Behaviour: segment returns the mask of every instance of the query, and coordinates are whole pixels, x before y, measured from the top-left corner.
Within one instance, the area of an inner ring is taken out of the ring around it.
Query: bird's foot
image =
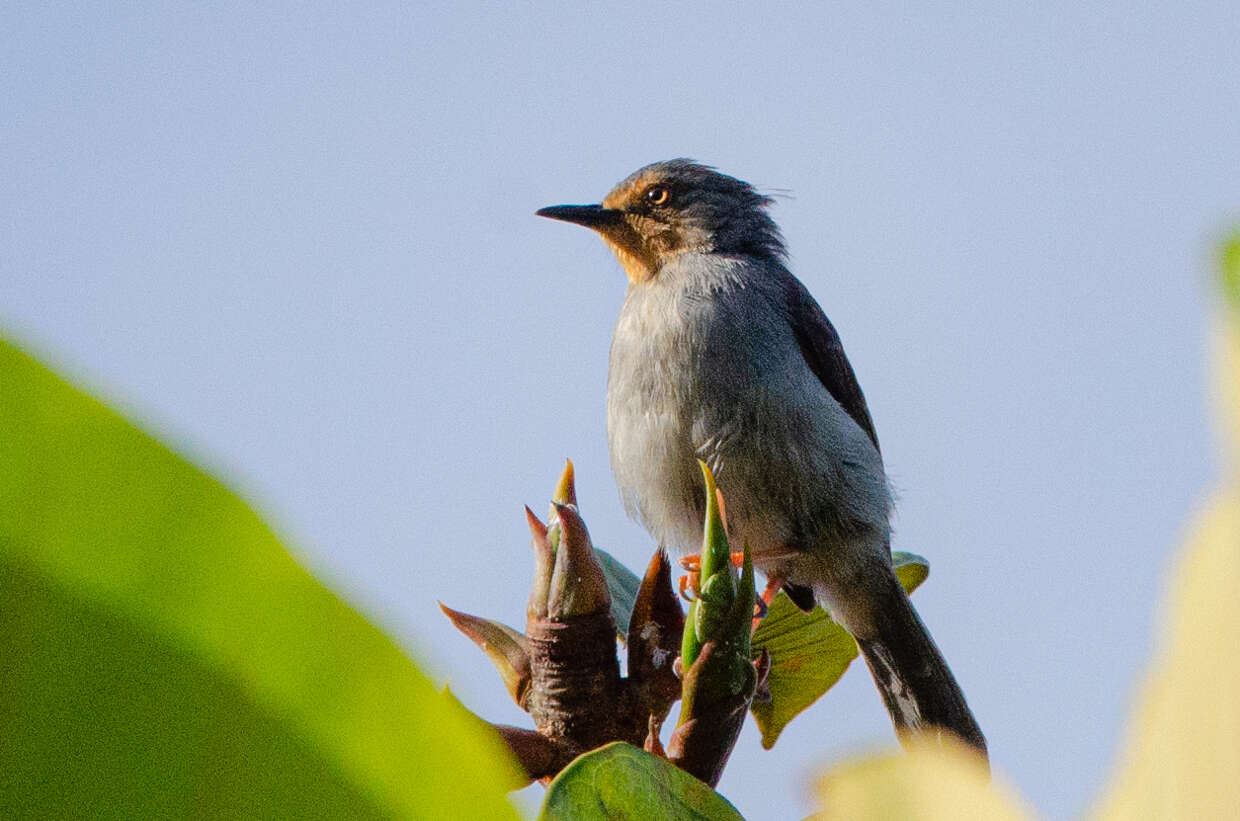
[[[688,601],[692,601],[697,598],[700,592],[701,576],[701,554],[688,554],[679,559],[680,566],[685,570],[687,575],[680,578],[679,583],[680,596]],[[740,551],[735,551],[730,554],[730,560],[733,565],[738,568],[742,567],[744,562],[744,553]]]
[[[696,553],[683,556],[678,560],[682,568],[692,573],[700,573],[701,559],[701,555]],[[743,567],[744,561],[744,551],[732,551],[730,555],[730,560],[733,566],[739,568]]]
[[[698,598],[700,594],[701,576],[701,554],[689,554],[678,559],[681,566],[687,573],[679,579],[679,590],[681,597],[688,601],[692,601]],[[754,625],[767,615],[769,604],[774,594],[768,596],[770,584],[767,591],[755,601]],[[744,551],[733,551],[730,555],[730,561],[734,567],[742,568],[744,564]],[[775,591],[779,589],[777,584]]]

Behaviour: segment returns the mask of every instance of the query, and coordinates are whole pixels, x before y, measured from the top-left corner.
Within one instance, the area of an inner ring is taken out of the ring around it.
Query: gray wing
[[[789,273],[785,281],[788,319],[804,358],[811,369],[831,395],[868,436],[878,450],[879,444],[864,396],[851,366],[845,354],[838,334],[822,310],[802,283]]]

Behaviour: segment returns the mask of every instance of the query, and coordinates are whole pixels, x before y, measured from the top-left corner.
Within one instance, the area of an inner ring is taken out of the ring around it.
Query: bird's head
[[[596,230],[617,256],[632,283],[652,280],[667,261],[684,252],[697,252],[781,257],[784,251],[779,230],[766,211],[773,201],[755,190],[751,185],[687,159],[677,159],[644,166],[619,183],[598,205],[557,205],[539,210],[537,215],[579,224]]]

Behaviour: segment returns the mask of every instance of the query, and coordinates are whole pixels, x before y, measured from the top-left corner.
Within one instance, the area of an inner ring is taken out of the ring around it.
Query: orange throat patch
[[[630,282],[642,282],[653,278],[657,269],[654,259],[642,248],[636,243],[630,244],[624,243],[618,238],[602,234],[604,241],[613,252],[623,268]]]

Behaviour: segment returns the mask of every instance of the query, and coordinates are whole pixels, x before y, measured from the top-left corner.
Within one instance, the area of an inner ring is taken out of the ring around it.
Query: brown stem
[[[527,624],[527,632],[531,673],[531,685],[526,705],[538,731],[580,751],[588,750],[614,740],[622,688],[615,648],[615,626],[609,610],[558,621],[531,618]]]
[[[758,677],[747,659],[747,649],[708,642],[681,682],[676,663],[684,628],[684,614],[672,586],[669,560],[661,550],[653,557],[637,595],[626,636],[628,677],[621,679],[608,583],[576,506],[570,462],[556,492],[552,517],[546,526],[526,508],[534,552],[535,576],[527,609],[526,633],[522,635],[500,623],[444,608],[444,613],[492,659],[517,703],[532,716],[536,730],[492,724],[531,780],[549,780],[578,755],[614,741],[625,741],[662,756],[659,732],[674,702],[683,697],[686,704],[665,756],[713,787],[733,747]],[[745,603],[744,620],[749,621],[749,605]]]
[[[518,761],[529,781],[550,778],[559,772],[574,756],[564,746],[534,730],[506,725],[492,725]]]
[[[667,758],[673,763],[713,787],[717,784],[738,737],[754,693],[759,674],[766,675],[742,661],[743,667],[735,667],[735,649],[709,640],[702,648],[698,658],[685,675],[684,685],[686,697],[682,705],[681,718],[667,745]],[[740,671],[740,680],[735,679]]]

